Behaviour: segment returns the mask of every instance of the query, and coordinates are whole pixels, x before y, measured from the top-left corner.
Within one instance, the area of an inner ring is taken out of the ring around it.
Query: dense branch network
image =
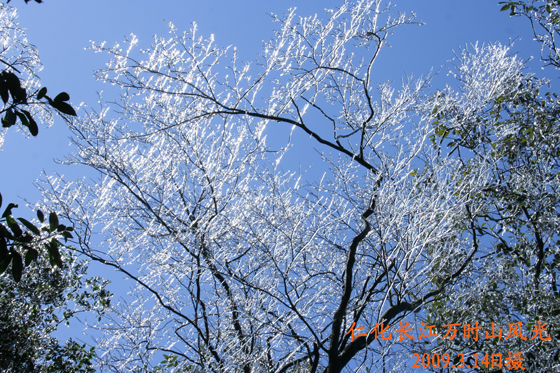
[[[83,254],[117,269],[134,280],[139,300],[115,309],[116,328],[108,327],[99,347],[105,351],[100,365],[129,371],[139,366],[162,369],[179,366],[201,372],[320,372],[365,371],[364,365],[403,371],[407,350],[396,339],[385,343],[371,335],[354,338],[348,332],[354,323],[373,331],[381,322],[390,327],[405,319],[428,317],[423,310],[447,296],[489,252],[481,244],[481,220],[488,207],[478,199],[492,183],[490,176],[498,163],[487,158],[467,173],[468,158],[438,148],[447,136],[476,121],[499,96],[518,87],[523,66],[499,44],[458,55],[459,82],[477,82],[457,94],[449,90],[429,95],[430,76],[407,80],[397,92],[387,82],[375,86],[375,62],[387,38],[397,26],[415,23],[404,15],[391,16],[378,0],[346,3],[322,17],[297,18],[294,9],[282,18],[274,17],[281,25],[254,65],[239,62],[235,48],[218,49],[213,40],[199,37],[195,26],[181,36],[171,24],[171,39],[156,38],[151,48],[135,52],[136,37],[127,40],[129,48],[93,46],[113,56],[106,68],[97,72],[98,79],[120,86],[124,92],[115,112],[90,110],[82,117],[68,122],[78,150],[67,162],[89,166],[101,174],[97,181],[67,182],[60,178],[48,179],[44,192],[74,224]],[[283,171],[294,168],[284,160],[297,150],[311,159],[313,147],[320,153],[316,160],[321,177]],[[281,133],[288,142],[276,148],[270,132]],[[98,249],[92,245],[91,233],[97,230],[103,241]],[[539,253],[534,272],[542,271],[544,254]],[[166,353],[165,361],[154,361],[157,351]]]

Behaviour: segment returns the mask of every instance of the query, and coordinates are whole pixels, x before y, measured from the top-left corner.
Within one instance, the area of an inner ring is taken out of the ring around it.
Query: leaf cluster
[[[92,368],[92,360],[95,355],[94,348],[70,340],[63,345],[51,334],[62,323],[69,324],[71,318],[80,312],[93,311],[101,315],[109,307],[111,294],[104,288],[109,281],[103,281],[98,278],[89,278],[83,281],[83,277],[87,269],[85,261],[78,261],[72,254],[68,252],[65,268],[53,271],[50,264],[45,260],[44,247],[37,247],[40,252],[36,261],[30,263],[26,274],[18,283],[4,274],[0,275],[0,371],[5,372],[78,372],[83,373],[96,371]]]
[[[48,260],[52,266],[63,267],[62,257],[59,248],[63,245],[58,239],[62,237],[66,241],[72,237],[73,228],[58,223],[58,218],[55,212],[50,213],[47,222],[42,211],[37,209],[37,217],[42,225],[39,227],[22,217],[15,219],[12,215],[12,209],[19,207],[11,202],[4,211],[0,220],[0,274],[4,273],[11,264],[11,271],[13,278],[16,282],[20,281],[22,277],[24,266],[28,267],[32,262],[37,261],[40,250],[39,246],[44,248],[48,254]],[[0,193],[0,208],[2,204],[2,198]]]
[[[38,135],[38,127],[36,122],[29,111],[22,108],[28,106],[33,97],[38,101],[42,100],[60,113],[72,116],[77,115],[72,106],[66,102],[70,99],[69,95],[65,92],[60,93],[53,99],[46,95],[47,91],[46,87],[41,88],[38,92],[28,96],[26,89],[22,87],[19,77],[14,73],[4,69],[0,75],[0,96],[4,104],[4,108],[0,112],[0,114],[4,113],[4,118],[2,118],[2,126],[8,128],[14,125],[18,118],[23,126],[28,128],[33,137]]]
[[[432,303],[428,310],[430,324],[479,321],[485,330],[491,330],[492,323],[508,332],[508,323],[521,319],[528,328],[528,335],[538,320],[546,323],[553,342],[535,341],[524,343],[517,341],[474,341],[470,340],[440,341],[436,349],[460,352],[523,351],[532,371],[549,371],[550,366],[559,363],[557,341],[560,336],[560,295],[557,282],[560,260],[558,245],[560,198],[558,192],[560,184],[560,101],[555,93],[540,94],[543,83],[530,75],[514,77],[506,89],[496,92],[475,110],[468,112],[454,99],[441,99],[441,105],[432,111],[434,132],[431,138],[434,147],[448,157],[452,155],[459,157],[461,164],[454,174],[456,196],[468,199],[472,211],[477,211],[466,230],[475,247],[480,246],[480,251],[466,277],[452,290],[444,292],[441,299]],[[481,180],[480,189],[475,193],[466,196],[463,190],[477,179]]]
[[[501,11],[509,11],[511,16],[524,16],[530,20],[535,39],[542,44],[541,55],[542,60],[558,69],[560,66],[560,51],[557,45],[556,41],[560,34],[560,0],[530,0],[526,1],[503,1],[499,3],[503,5]]]

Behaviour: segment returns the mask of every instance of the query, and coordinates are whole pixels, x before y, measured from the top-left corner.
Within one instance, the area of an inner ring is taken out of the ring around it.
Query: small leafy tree
[[[84,279],[87,266],[85,261],[77,261],[70,251],[66,253],[65,268],[53,270],[43,249],[35,262],[30,262],[28,269],[20,281],[16,282],[4,274],[0,276],[0,371],[17,373],[24,372],[93,372],[92,359],[95,354],[93,346],[89,348],[72,340],[62,344],[50,334],[62,324],[69,323],[70,319],[79,313],[87,311],[94,311],[100,314],[110,305],[110,293],[105,290],[107,282],[97,278]]]
[[[528,18],[531,24],[535,38],[542,45],[541,52],[541,56],[542,60],[556,68],[560,68],[560,50],[557,44],[557,39],[560,35],[560,1],[556,0],[532,0],[528,1],[517,1],[499,2],[503,4],[502,11],[510,11],[510,16],[523,16]]]
[[[16,219],[28,230],[24,232],[18,222],[11,216],[11,210],[18,206],[10,203],[5,210],[0,220],[0,274],[5,272],[8,267],[12,264],[12,272],[13,279],[18,283],[21,279],[24,265],[24,261],[21,253],[24,253],[25,262],[25,266],[29,266],[31,262],[36,261],[39,254],[39,247],[45,247],[48,254],[49,262],[54,266],[62,267],[63,265],[59,249],[62,244],[58,239],[62,237],[66,240],[72,237],[72,227],[68,227],[58,223],[58,219],[56,213],[52,212],[49,216],[49,223],[40,229],[34,224],[23,218]],[[37,216],[42,224],[45,220],[42,212],[38,209]],[[1,195],[0,196],[0,208],[2,204]]]
[[[449,351],[460,351],[469,356],[473,353],[508,355],[509,351],[522,352],[526,366],[533,372],[555,370],[559,365],[558,339],[560,335],[560,300],[558,290],[558,275],[560,256],[558,251],[559,233],[560,143],[558,117],[560,110],[558,98],[553,93],[540,98],[538,91],[543,83],[529,76],[520,76],[507,90],[498,92],[476,111],[467,116],[464,110],[458,110],[459,102],[450,99],[439,109],[434,141],[460,156],[463,162],[453,177],[459,180],[457,194],[462,193],[462,187],[477,177],[484,177],[486,186],[478,193],[470,197],[471,207],[479,205],[479,212],[470,225],[459,224],[458,228],[467,230],[479,244],[479,257],[473,261],[469,278],[441,296],[441,300],[432,304],[430,323],[441,325],[454,322],[477,323],[486,331],[503,330],[503,337],[486,339],[483,334],[478,341],[457,338],[454,342],[442,341]],[[510,324],[521,322],[527,339],[506,337],[512,332]],[[540,325],[547,325],[545,334],[535,335]]]
[[[558,119],[560,109],[558,97],[553,93],[540,94],[547,82],[522,73],[504,85],[502,90],[491,90],[474,109],[465,110],[469,93],[474,94],[474,82],[467,67],[476,65],[477,61],[466,61],[454,71],[463,85],[461,89],[464,98],[457,99],[453,92],[438,93],[437,98],[441,105],[436,109],[435,132],[432,138],[435,146],[447,155],[454,154],[460,158],[462,165],[454,175],[461,187],[480,177],[485,178],[486,186],[471,199],[473,205],[483,207],[471,226],[459,224],[458,229],[470,230],[472,237],[480,242],[480,259],[473,261],[470,279],[443,294],[429,309],[429,323],[439,324],[466,321],[479,323],[484,330],[502,330],[503,336],[499,338],[461,339],[442,341],[432,351],[442,352],[446,351],[453,355],[460,351],[467,356],[480,352],[479,360],[488,354],[521,352],[525,367],[533,372],[547,372],[557,370],[560,365],[558,342],[560,335],[560,294],[558,290],[558,274],[560,262],[559,242],[560,130]],[[543,45],[543,60],[554,67],[559,68],[555,37],[558,33],[558,12],[560,3],[556,1],[508,2],[501,10],[511,10],[511,15],[525,15],[531,20],[535,36]],[[526,338],[507,338],[517,323],[523,323],[522,333]]]
[[[39,82],[36,72],[41,67],[36,48],[28,43],[24,32],[19,27],[15,21],[17,11],[13,8],[2,5],[0,10],[2,21],[0,28],[0,34],[2,38],[2,51],[0,55],[0,63],[6,67],[0,74],[0,96],[3,102],[3,106],[0,112],[4,116],[1,127],[8,128],[16,124],[19,119],[21,125],[25,126],[34,137],[38,135],[38,127],[33,115],[40,115],[41,119],[50,122],[51,118],[51,110],[45,110],[45,106],[50,106],[59,113],[76,117],[76,111],[66,102],[70,99],[68,94],[64,92],[60,93],[53,100],[47,95],[47,87],[39,88]]]
[[[2,50],[0,54],[0,63],[6,67],[0,74],[0,95],[3,105],[0,111],[2,117],[2,128],[8,128],[14,126],[19,121],[19,125],[25,127],[33,136],[37,136],[39,130],[35,117],[39,116],[43,120],[49,123],[52,118],[49,107],[62,114],[76,116],[75,110],[67,102],[70,96],[64,92],[60,93],[53,100],[47,95],[47,87],[39,88],[39,82],[35,72],[41,67],[36,48],[27,42],[25,34],[15,22],[16,10],[0,4],[0,35],[2,46]],[[59,233],[66,239],[71,237],[71,228],[58,223],[58,219],[55,213],[49,214],[50,226],[44,230],[49,234],[43,235],[38,228],[27,220],[22,218],[17,219],[23,225],[23,229],[12,215],[12,209],[19,206],[10,202],[0,218],[0,274],[7,270],[11,263],[11,272],[16,282],[21,279],[23,268],[23,256],[27,265],[37,259],[38,250],[36,246],[46,244],[48,248],[49,261],[54,265],[62,266],[62,260],[58,249],[60,242],[50,235],[55,232]],[[4,129],[0,133],[0,146],[3,144]],[[38,218],[43,222],[43,213],[38,211]],[[0,193],[0,207],[2,204],[2,197]]]
[[[41,210],[37,210],[38,222],[12,216],[12,211],[17,205],[9,203],[0,217],[0,371],[5,372],[93,372],[92,361],[94,350],[71,340],[62,345],[51,334],[62,323],[66,323],[78,313],[87,311],[101,313],[110,305],[110,295],[105,289],[107,282],[98,278],[84,279],[87,262],[78,261],[70,248],[64,244],[72,235],[73,229],[60,223],[57,214],[51,211],[46,218]],[[53,99],[46,95],[46,88],[39,89],[38,77],[34,74],[40,66],[36,49],[28,43],[23,32],[15,22],[16,10],[0,4],[0,62],[5,68],[0,74],[0,96],[3,102],[1,110],[3,128],[0,132],[0,146],[7,127],[18,125],[25,128],[35,137],[38,133],[37,118],[48,123],[52,118],[52,109],[59,113],[75,116],[75,110],[66,102],[70,99],[64,91]],[[0,193],[0,208],[3,201]]]

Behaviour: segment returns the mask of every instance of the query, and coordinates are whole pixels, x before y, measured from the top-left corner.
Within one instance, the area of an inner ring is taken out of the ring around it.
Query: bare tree
[[[282,18],[274,16],[280,26],[254,65],[238,61],[236,48],[218,48],[212,39],[198,36],[196,26],[182,35],[170,23],[171,39],[156,38],[152,47],[135,52],[136,37],[126,40],[129,48],[97,46],[93,49],[113,56],[97,78],[120,86],[123,94],[112,112],[105,106],[70,122],[78,151],[67,162],[85,165],[99,172],[99,179],[74,182],[52,177],[44,186],[45,196],[58,206],[59,213],[74,223],[80,251],[91,259],[115,268],[134,281],[133,300],[115,307],[112,319],[105,324],[101,368],[112,371],[162,369],[217,372],[360,371],[382,368],[401,372],[410,356],[405,348],[390,348],[404,341],[396,333],[382,339],[380,325],[400,325],[461,277],[477,254],[478,240],[456,227],[473,222],[482,207],[468,204],[470,198],[487,185],[485,168],[481,168],[469,184],[458,184],[451,176],[460,163],[460,158],[441,156],[429,140],[437,109],[445,98],[426,93],[431,76],[405,80],[399,90],[385,82],[375,83],[374,63],[395,27],[414,23],[412,16],[392,16],[379,0],[367,0],[326,11],[326,17],[298,18],[292,9]],[[495,59],[476,72],[474,78],[497,85],[487,89],[501,89],[493,74],[506,65],[506,80],[519,74],[519,64],[496,48],[485,51]],[[312,157],[314,146],[319,150],[321,178],[283,170],[283,157],[295,151]],[[272,146],[265,135],[280,127],[291,140],[280,148]],[[468,98],[474,106],[479,97]]]

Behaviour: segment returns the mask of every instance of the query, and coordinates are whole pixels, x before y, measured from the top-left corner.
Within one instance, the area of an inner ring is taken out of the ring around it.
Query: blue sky
[[[149,1],[145,0],[44,0],[43,4],[30,3],[26,5],[22,0],[11,0],[21,13],[17,21],[27,30],[28,41],[37,46],[44,68],[39,74],[50,93],[68,92],[75,107],[83,102],[95,107],[97,91],[106,90],[105,98],[110,101],[112,91],[93,78],[93,71],[107,63],[107,56],[84,49],[94,42],[106,41],[111,46],[133,32],[138,38],[140,47],[150,45],[154,34],[166,37],[169,29],[163,20],[170,21],[180,30],[188,30],[192,22],[196,22],[202,35],[214,34],[218,46],[236,45],[243,60],[253,60],[261,50],[262,42],[271,38],[274,25],[267,13],[283,14],[289,7],[297,7],[300,15],[322,14],[324,8],[335,8],[341,1],[325,0],[268,0],[209,0],[204,2],[188,0]],[[553,69],[540,70],[539,45],[533,41],[529,23],[524,18],[510,18],[507,13],[499,11],[498,0],[396,0],[394,11],[406,12],[415,11],[418,21],[425,22],[424,26],[406,26],[398,29],[388,42],[393,46],[382,50],[375,72],[377,82],[393,81],[397,82],[406,74],[421,75],[433,69],[442,73],[435,81],[436,85],[444,81],[447,70],[441,66],[453,57],[453,51],[472,43],[500,42],[504,44],[516,39],[514,50],[524,59],[535,57],[529,65],[538,76],[548,76],[556,80]],[[23,197],[33,201],[40,199],[40,195],[33,185],[43,171],[49,174],[57,171],[69,176],[86,176],[83,169],[63,167],[54,163],[53,158],[61,159],[71,151],[68,138],[69,133],[62,120],[56,118],[54,126],[47,128],[40,126],[39,137],[26,139],[20,133],[8,132],[0,157],[1,174],[10,176],[0,180],[0,188],[4,201],[19,203],[21,207],[13,213],[17,216],[32,216],[19,197]],[[62,338],[72,334],[75,330],[63,332]]]
[[[18,9],[20,26],[26,29],[29,41],[37,46],[44,68],[40,75],[43,85],[48,87],[51,93],[68,92],[75,107],[82,102],[95,106],[98,91],[109,89],[93,79],[93,71],[107,63],[107,57],[85,49],[94,41],[112,44],[119,42],[132,33],[138,36],[140,47],[149,45],[154,35],[167,36],[168,28],[164,20],[172,22],[180,30],[188,30],[192,22],[196,22],[202,35],[214,34],[218,46],[236,45],[244,60],[253,60],[261,50],[262,42],[271,38],[274,25],[267,13],[283,14],[289,7],[297,7],[300,15],[322,14],[324,8],[335,8],[340,1],[327,0],[317,1],[288,0],[260,1],[253,0],[233,1],[222,0],[202,2],[187,0],[158,2],[142,0],[84,0],[79,2],[70,0],[47,0],[42,4],[30,3],[26,5],[22,0],[12,0]],[[453,57],[453,51],[475,42],[507,42],[516,39],[514,50],[524,58],[538,57],[539,47],[532,39],[528,22],[520,18],[510,18],[507,13],[501,12],[497,0],[406,0],[395,2],[395,11],[408,12],[415,11],[418,20],[426,23],[422,26],[406,26],[399,29],[389,40],[392,47],[383,49],[376,68],[378,82],[390,80],[397,82],[406,74],[423,74],[433,68],[442,72],[440,81],[445,79],[446,69],[440,66]],[[63,158],[70,150],[67,130],[60,119],[50,128],[41,127],[38,138],[26,139],[19,133],[9,132],[0,157],[0,168],[17,177],[0,181],[0,189],[5,201],[17,201],[19,196],[34,200],[40,197],[32,184],[40,176],[43,169],[48,172],[56,170],[68,175],[73,171],[54,165],[53,158]],[[111,95],[105,94],[105,99],[112,100]],[[540,66],[537,58],[532,65]]]

